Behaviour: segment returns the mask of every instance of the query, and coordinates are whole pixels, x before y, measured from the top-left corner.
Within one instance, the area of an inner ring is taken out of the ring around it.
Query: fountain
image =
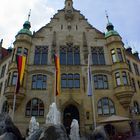
[[[32,116],[30,121],[29,128],[29,133],[28,133],[30,137],[36,130],[40,129],[39,128],[39,123],[37,122],[35,117],[33,116]]]
[[[49,108],[49,111],[47,115],[46,116],[46,124],[43,126],[44,127],[39,129],[39,126],[34,117],[32,117],[30,122],[29,129],[29,134],[30,136],[26,139],[29,140],[68,140],[68,138],[64,127],[61,123],[60,118],[60,112],[59,112],[55,103],[52,103]]]
[[[77,120],[75,119],[73,119],[71,124],[70,137],[71,140],[80,140],[79,133],[79,125]]]
[[[52,103],[49,108],[49,111],[46,117],[46,124],[55,124],[53,125],[61,124],[60,117],[60,113],[57,108],[56,103]]]
[[[12,120],[8,114],[0,114],[0,140],[23,140],[23,138],[18,128],[16,127],[12,121]]]
[[[25,139],[28,140],[38,140],[40,136],[43,131],[40,127],[39,129],[39,123],[37,122],[35,117],[33,116],[32,115],[29,126],[29,130],[28,134],[29,136]]]

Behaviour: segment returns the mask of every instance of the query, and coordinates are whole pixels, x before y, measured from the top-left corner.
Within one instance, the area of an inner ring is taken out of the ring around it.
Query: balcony
[[[15,86],[10,86],[5,89],[5,93],[4,94],[7,99],[8,103],[11,108],[13,107],[13,103],[15,91]],[[19,91],[16,95],[16,108],[18,108],[18,107],[21,103],[22,101],[25,97],[25,90],[22,86],[19,90]]]
[[[119,101],[121,105],[125,108],[128,108],[131,102],[131,100],[134,94],[134,90],[131,86],[127,85],[125,86],[121,86],[117,87],[113,90],[115,90],[115,95]]]

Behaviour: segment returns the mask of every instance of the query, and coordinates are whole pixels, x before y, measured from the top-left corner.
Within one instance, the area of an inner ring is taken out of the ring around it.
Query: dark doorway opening
[[[70,128],[72,120],[74,119],[78,120],[78,123],[80,123],[79,119],[80,121],[79,116],[79,112],[76,106],[72,105],[68,105],[64,110],[63,118],[63,122],[66,129],[68,136],[70,133]]]

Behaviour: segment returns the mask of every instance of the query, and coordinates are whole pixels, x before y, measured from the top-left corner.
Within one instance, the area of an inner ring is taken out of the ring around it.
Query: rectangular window
[[[95,89],[108,89],[108,80],[106,75],[95,75],[94,78],[94,85]]]
[[[80,88],[80,75],[78,74],[62,74],[61,77],[61,88]]]
[[[105,62],[104,51],[103,47],[93,47],[95,48],[91,48],[92,55],[92,59],[93,65],[105,65]]]
[[[80,52],[79,47],[71,45],[70,43],[69,45],[61,47],[60,48],[60,64],[63,65],[79,65],[80,63]]]
[[[66,61],[67,63],[66,54],[66,48],[61,48],[60,51],[60,64],[62,65],[66,65],[67,64]]]
[[[6,63],[2,68],[2,69],[1,73],[0,78],[4,77],[5,72],[6,68]]]
[[[117,50],[118,58],[119,62],[123,62],[123,58],[121,49],[119,48],[117,48]]]
[[[0,94],[2,90],[2,87],[3,83],[0,83]]]
[[[26,48],[24,48],[24,55],[27,56],[28,56],[28,49]]]
[[[47,85],[47,79],[46,75],[43,75],[39,74],[37,75],[33,75],[32,78],[32,89],[35,89],[42,90],[46,89]]]
[[[48,63],[48,46],[36,46],[35,51],[34,60],[34,64],[37,65],[44,65]]]
[[[117,62],[115,51],[114,49],[112,50],[111,51],[112,61],[113,63]]]
[[[116,85],[119,86],[121,85],[120,73],[118,72],[116,73],[115,73]]]
[[[136,75],[140,75],[138,67],[138,65],[134,63],[133,64]]]
[[[61,87],[63,88],[67,88],[67,75],[66,74],[62,74],[61,77]]]
[[[128,68],[129,66],[129,71],[132,72],[132,69],[131,64],[129,60],[127,60]]]
[[[8,80],[7,78],[8,82],[7,80],[7,86],[11,85],[10,84],[11,73],[8,74]]]
[[[128,85],[128,80],[126,72],[122,72],[122,76],[123,82],[124,85]]]
[[[72,49],[69,49],[67,53],[67,63],[68,65],[72,65],[73,63],[73,54]]]
[[[138,86],[140,90],[140,81],[138,81]]]
[[[136,90],[136,88],[135,81],[132,77],[132,86],[134,89],[135,92]]]
[[[13,72],[12,78],[11,85],[16,85],[17,81],[17,72]]]
[[[73,82],[73,74],[68,74],[68,88],[73,88],[74,87]]]
[[[22,53],[22,48],[20,47],[17,48],[17,53],[18,55]]]

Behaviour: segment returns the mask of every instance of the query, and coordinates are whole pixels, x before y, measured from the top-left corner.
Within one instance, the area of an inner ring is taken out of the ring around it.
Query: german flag
[[[55,54],[54,55],[54,59],[56,71],[56,96],[59,95],[60,95],[60,61],[59,57]]]
[[[16,56],[16,60],[17,64],[18,74],[17,84],[16,93],[18,92],[21,85],[22,85],[25,68],[26,58],[25,56],[17,55]]]

